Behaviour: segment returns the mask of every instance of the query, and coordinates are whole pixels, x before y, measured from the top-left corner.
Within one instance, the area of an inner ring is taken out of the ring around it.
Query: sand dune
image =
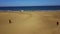
[[[0,34],[60,34],[60,12],[0,12]],[[57,23],[58,23],[58,24],[57,25]]]

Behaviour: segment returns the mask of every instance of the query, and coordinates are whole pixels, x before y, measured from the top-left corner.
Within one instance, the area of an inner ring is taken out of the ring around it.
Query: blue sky
[[[60,5],[60,0],[0,0],[0,6],[43,6],[56,5]]]

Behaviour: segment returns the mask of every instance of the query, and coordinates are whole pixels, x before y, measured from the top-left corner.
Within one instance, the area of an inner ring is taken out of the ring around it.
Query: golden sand
[[[0,12],[0,34],[60,34],[60,12]]]

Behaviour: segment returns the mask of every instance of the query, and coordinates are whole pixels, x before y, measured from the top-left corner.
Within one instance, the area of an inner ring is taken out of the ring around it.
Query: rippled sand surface
[[[60,12],[0,12],[0,34],[60,34]]]

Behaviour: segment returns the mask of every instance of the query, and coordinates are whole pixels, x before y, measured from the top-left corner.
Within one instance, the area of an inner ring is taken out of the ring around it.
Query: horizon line
[[[27,7],[25,6],[0,6],[1,7]],[[51,6],[60,6],[60,5],[48,5]],[[47,7],[48,7],[48,6],[47,5]]]

